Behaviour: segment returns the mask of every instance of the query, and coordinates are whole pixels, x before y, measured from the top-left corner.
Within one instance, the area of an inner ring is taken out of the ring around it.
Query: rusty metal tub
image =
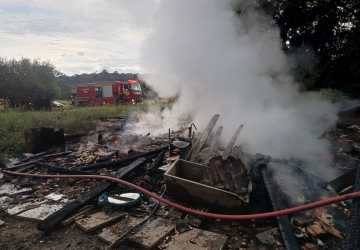
[[[165,180],[169,196],[182,201],[190,203],[192,206],[206,208],[213,210],[218,210],[222,212],[230,212],[242,210],[246,207],[247,203],[242,197],[234,193],[227,191],[201,183],[205,176],[206,176],[208,167],[203,165],[192,162],[179,159],[173,163],[165,173]]]

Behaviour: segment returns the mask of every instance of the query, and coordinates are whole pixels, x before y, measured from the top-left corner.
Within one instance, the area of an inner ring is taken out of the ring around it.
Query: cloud
[[[121,71],[126,70],[136,71],[140,70],[139,63],[139,50],[150,28],[149,24],[158,2],[154,0],[141,1],[137,0],[124,0],[120,1],[110,0],[79,0],[75,1],[65,0],[61,1],[43,0],[0,0],[0,39],[1,43],[0,56],[11,58],[19,58],[23,57],[36,58],[52,62],[59,70],[69,74],[100,70],[104,67],[108,69]]]

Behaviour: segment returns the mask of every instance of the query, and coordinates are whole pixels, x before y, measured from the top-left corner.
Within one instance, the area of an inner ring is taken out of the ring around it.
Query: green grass
[[[24,152],[25,147],[24,136],[24,131],[29,128],[38,127],[50,127],[63,128],[66,133],[78,133],[87,132],[95,127],[96,121],[101,118],[125,115],[130,112],[136,110],[142,110],[146,108],[147,104],[140,104],[136,105],[108,106],[86,107],[82,107],[72,108],[68,110],[60,111],[21,111],[10,109],[6,111],[0,111],[0,154],[11,156],[14,156]]]

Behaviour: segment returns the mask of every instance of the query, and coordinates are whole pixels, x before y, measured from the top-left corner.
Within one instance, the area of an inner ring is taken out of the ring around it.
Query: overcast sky
[[[34,58],[52,62],[60,72],[71,74],[98,71],[105,69],[112,71],[117,70],[121,72],[137,72],[141,71],[139,59],[142,45],[150,30],[151,23],[158,0],[25,0],[0,0],[0,57],[11,58]]]

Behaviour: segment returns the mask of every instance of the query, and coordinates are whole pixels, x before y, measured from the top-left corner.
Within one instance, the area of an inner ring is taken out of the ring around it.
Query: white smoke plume
[[[195,121],[204,127],[214,113],[222,114],[220,123],[224,126],[224,139],[228,140],[239,124],[245,124],[239,142],[251,153],[261,153],[281,158],[300,158],[317,164],[313,171],[326,175],[331,172],[319,166],[329,164],[323,159],[329,156],[328,142],[319,138],[322,132],[334,124],[336,120],[336,107],[325,100],[315,93],[301,93],[290,73],[289,61],[282,49],[278,29],[273,24],[271,19],[256,9],[252,1],[246,1],[216,0],[168,0],[161,1],[149,36],[144,45],[141,66],[145,73],[145,78],[162,97],[170,96],[180,93],[179,99],[172,111],[171,120],[175,115],[191,114]],[[241,10],[241,14],[236,13],[235,9]]]

